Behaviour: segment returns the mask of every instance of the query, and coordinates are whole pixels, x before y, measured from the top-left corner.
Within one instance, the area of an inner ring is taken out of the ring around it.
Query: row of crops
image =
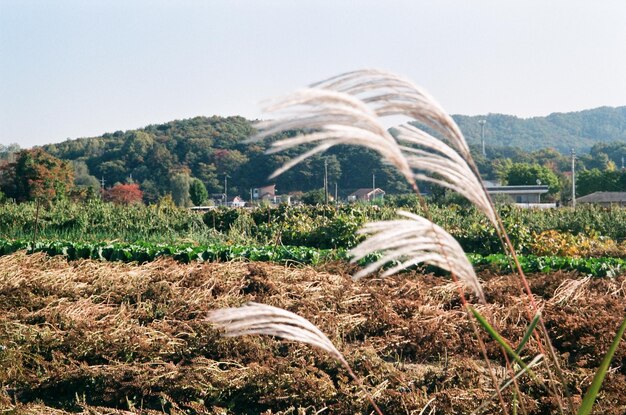
[[[173,246],[162,244],[140,243],[94,243],[63,241],[38,241],[34,243],[23,240],[1,240],[0,245],[0,255],[7,255],[24,249],[29,253],[42,252],[51,256],[62,255],[70,260],[89,259],[108,261],[136,262],[141,263],[153,261],[161,257],[170,257],[178,261],[186,263],[194,261],[206,262],[225,261],[244,259],[252,261],[273,262],[281,263],[288,262],[315,265],[327,261],[342,259],[347,257],[345,250],[328,250],[294,246],[250,246],[223,244],[216,244],[200,246],[186,245]]]
[[[169,257],[185,263],[196,261],[205,262],[241,260],[317,265],[324,262],[339,260],[349,260],[348,252],[344,249],[333,250],[294,246],[254,246],[219,244],[200,246],[184,245],[178,246],[144,243],[137,244],[117,243],[90,243],[63,241],[39,241],[34,243],[23,240],[0,240],[0,255],[6,255],[25,249],[28,253],[43,252],[51,256],[62,255],[71,260],[84,259],[92,259],[108,261],[136,262],[140,263],[152,261],[160,257]],[[595,277],[613,277],[626,271],[626,259],[616,258],[584,258],[526,255],[519,258],[523,270],[528,273],[541,272],[552,272],[557,270],[576,271]],[[482,255],[478,254],[468,254],[470,261],[477,269],[488,269],[498,272],[512,272],[510,259],[504,254]],[[363,261],[361,265],[376,259],[373,255]]]
[[[0,204],[0,239],[31,239],[36,231],[39,238],[90,242],[117,240],[125,242],[145,241],[155,243],[178,244],[185,241],[208,244],[229,242],[244,245],[271,245],[278,244],[304,246],[318,248],[352,248],[362,239],[356,232],[365,222],[395,218],[397,207],[422,215],[421,207],[411,198],[396,206],[347,205],[343,206],[282,206],[277,208],[239,209],[216,209],[203,215],[165,204],[145,206],[122,206],[96,201],[77,203],[64,201],[45,207],[38,213],[34,204]],[[536,211],[504,205],[498,207],[498,211],[517,251],[524,254],[546,254],[536,249],[546,245],[544,240],[537,244],[538,236],[545,232],[557,232],[565,237],[561,241],[564,248],[592,242],[570,239],[580,235],[593,240],[612,240],[619,244],[626,238],[626,209],[606,209],[595,207],[567,208]],[[486,218],[472,207],[455,205],[443,206],[429,205],[429,214],[433,221],[446,229],[459,241],[466,252],[486,254],[502,251],[500,241],[493,227]],[[601,253],[602,247],[594,243],[595,256],[614,256],[614,252]],[[579,255],[590,255],[587,251]]]

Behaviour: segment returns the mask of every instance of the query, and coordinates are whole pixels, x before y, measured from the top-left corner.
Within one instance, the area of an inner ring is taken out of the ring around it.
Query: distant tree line
[[[324,180],[324,161],[327,165],[329,192],[333,195],[336,182],[339,196],[344,198],[355,189],[371,187],[375,174],[375,184],[390,194],[402,194],[410,192],[403,179],[389,166],[381,163],[375,154],[362,148],[338,146],[321,155],[308,159],[271,182],[267,179],[272,172],[298,153],[264,154],[270,143],[246,143],[256,133],[251,122],[241,117],[214,117],[181,120],[130,131],[110,133],[97,137],[72,140],[20,152],[18,146],[0,146],[0,189],[4,196],[18,201],[31,200],[42,194],[49,198],[102,196],[106,199],[120,203],[154,203],[168,194],[178,206],[200,205],[206,203],[211,194],[239,195],[247,199],[251,188],[276,183],[279,194],[297,191],[306,193],[310,202],[319,201]],[[549,187],[549,199],[568,199],[571,186],[571,156],[551,148],[529,151],[516,147],[486,146],[486,158],[478,145],[472,144],[471,149],[483,178],[506,184],[536,184],[538,180]],[[626,191],[626,174],[622,169],[622,157],[626,157],[626,141],[595,143],[588,152],[578,152],[576,163],[579,196],[599,190],[612,191]],[[424,185],[423,191],[437,191]]]

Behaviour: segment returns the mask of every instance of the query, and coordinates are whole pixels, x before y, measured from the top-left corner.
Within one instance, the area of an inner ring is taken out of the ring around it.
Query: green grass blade
[[[512,384],[517,379],[528,371],[525,369],[520,369],[513,377],[509,379],[505,382],[499,387],[499,392],[503,391]],[[479,414],[483,412],[492,400],[498,396],[498,392],[496,392],[478,408],[472,412],[472,415]],[[542,360],[544,356],[539,353],[528,365],[528,367],[531,368],[538,365]],[[517,413],[517,403],[518,403],[516,391],[513,391],[513,400],[512,407],[514,415]]]
[[[521,358],[511,347],[506,341],[487,321],[474,307],[468,306],[469,309],[474,316],[478,321],[481,326],[485,329],[494,340],[498,342],[513,359],[524,369],[529,373],[529,375],[535,378],[535,375]]]
[[[600,365],[588,390],[584,397],[577,414],[582,415],[590,414],[592,410],[596,398],[609,367],[610,363],[623,335],[626,330],[626,318],[625,318],[618,331],[609,350]]]
[[[519,355],[530,338],[541,316],[539,310],[531,322],[525,334],[520,343],[515,351]]]

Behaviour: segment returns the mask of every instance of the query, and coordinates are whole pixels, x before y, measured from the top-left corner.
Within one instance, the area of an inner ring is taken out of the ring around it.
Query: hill
[[[77,182],[97,186],[97,181],[104,179],[106,186],[133,181],[140,184],[147,202],[153,201],[174,190],[181,180],[172,180],[174,176],[200,179],[210,193],[222,193],[227,185],[229,195],[249,196],[251,188],[267,185],[270,174],[296,153],[265,155],[267,143],[248,144],[244,142],[255,133],[252,122],[241,117],[222,117],[214,116],[172,121],[126,132],[120,131],[90,138],[82,138],[44,146],[45,150],[57,157],[75,162]],[[586,111],[525,119],[504,115],[491,114],[484,117],[454,116],[475,152],[479,153],[480,129],[479,120],[486,119],[485,137],[487,144],[487,160],[477,154],[478,165],[487,178],[493,178],[496,159],[510,158],[514,161],[546,164],[547,160],[558,172],[569,169],[568,158],[557,153],[527,152],[534,149],[554,147],[566,154],[571,147],[577,148],[583,166],[604,168],[610,160],[619,166],[626,147],[626,107],[612,108],[605,107]],[[276,184],[279,193],[318,189],[323,186],[324,160],[328,163],[329,186],[332,194],[336,190],[343,197],[358,188],[371,187],[374,174],[377,186],[383,188],[389,193],[403,193],[409,190],[404,180],[389,166],[381,163],[378,157],[370,151],[360,148],[336,147],[325,154],[310,158],[271,182]],[[589,156],[580,153],[593,147]]]
[[[589,151],[594,144],[618,141],[626,141],[626,106],[620,107],[603,107],[576,112],[562,113],[554,113],[545,117],[519,118],[515,116],[499,114],[491,114],[484,116],[476,116],[454,115],[453,117],[460,127],[470,144],[480,144],[481,129],[479,121],[486,120],[485,131],[485,141],[487,146],[507,146],[518,147],[524,150],[529,151],[552,147],[564,153],[573,148],[578,152]]]
[[[264,154],[268,143],[250,144],[243,142],[255,133],[251,122],[241,117],[220,117],[214,116],[179,120],[124,132],[107,133],[99,137],[77,139],[44,146],[45,150],[58,158],[75,161],[81,167],[74,170],[90,173],[92,183],[103,178],[107,186],[131,180],[140,184],[146,201],[152,201],[171,191],[176,184],[171,180],[173,176],[180,174],[200,179],[211,193],[222,193],[226,184],[230,195],[239,195],[247,198],[251,188],[269,184],[268,176],[294,154],[285,153],[269,155]],[[370,151],[360,148],[337,147],[332,149],[324,155],[310,158],[271,182],[276,184],[279,193],[317,189],[323,187],[324,161],[328,164],[329,188],[334,192],[336,183],[338,193],[344,196],[358,188],[371,186],[374,173],[377,185],[391,192],[406,192],[409,188],[392,167],[382,164],[378,157]]]

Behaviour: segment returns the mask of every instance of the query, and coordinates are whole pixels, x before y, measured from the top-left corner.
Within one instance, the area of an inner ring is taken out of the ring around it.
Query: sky
[[[528,117],[607,106],[626,106],[626,1],[620,0],[423,0],[55,0],[0,0],[0,144],[18,143],[21,148],[100,134],[202,115],[240,115],[254,119],[263,117],[260,102],[346,71],[364,68],[386,69],[407,77],[428,90],[450,112],[470,115],[500,113]]]

